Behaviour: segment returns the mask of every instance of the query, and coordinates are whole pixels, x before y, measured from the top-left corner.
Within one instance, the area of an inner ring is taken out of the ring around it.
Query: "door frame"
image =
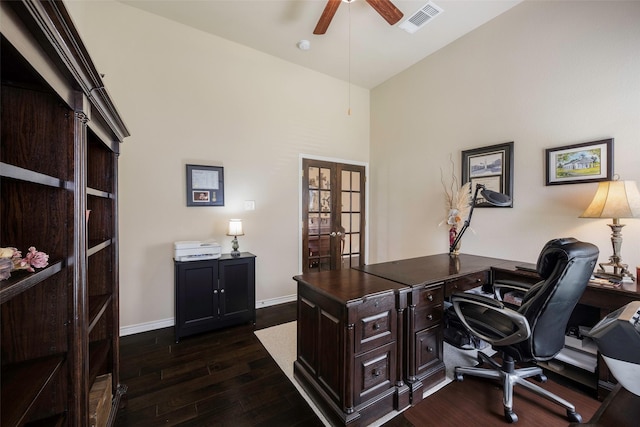
[[[302,264],[302,253],[303,247],[302,243],[303,237],[303,221],[302,217],[303,201],[302,175],[303,173],[303,159],[308,159],[313,160],[347,164],[365,167],[365,203],[364,250],[364,263],[368,265],[369,249],[369,206],[370,202],[369,189],[369,166],[367,162],[313,155],[303,154],[299,154],[298,169],[298,248],[298,274],[302,274],[303,269]]]

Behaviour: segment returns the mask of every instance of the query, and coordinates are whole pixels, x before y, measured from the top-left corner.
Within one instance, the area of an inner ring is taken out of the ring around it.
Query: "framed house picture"
[[[470,182],[472,189],[475,189],[477,184],[483,184],[487,189],[507,195],[513,200],[513,164],[514,160],[513,149],[514,142],[512,142],[488,146],[480,148],[462,151],[462,183]],[[476,203],[475,207],[496,207],[489,203],[479,194]],[[508,207],[513,207],[513,203]]]
[[[186,164],[186,180],[187,206],[224,206],[224,182],[223,167],[212,166],[192,165]]]
[[[613,175],[613,139],[605,139],[592,142],[564,146],[545,150],[546,185],[556,185],[595,182],[611,180]]]

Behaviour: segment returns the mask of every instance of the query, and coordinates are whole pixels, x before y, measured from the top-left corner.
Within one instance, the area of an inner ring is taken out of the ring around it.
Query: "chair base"
[[[478,361],[481,366],[485,362],[491,365],[494,369],[488,369],[477,367],[455,367],[455,378],[458,382],[463,380],[463,375],[469,375],[479,377],[499,380],[503,385],[503,399],[504,413],[506,421],[510,423],[515,423],[518,419],[517,415],[513,412],[513,388],[517,384],[534,393],[565,408],[567,412],[567,418],[572,422],[580,423],[582,420],[581,416],[575,411],[575,406],[569,402],[554,394],[531,382],[525,378],[536,377],[542,382],[546,382],[546,376],[544,376],[542,369],[538,367],[515,368],[515,364],[511,356],[503,355],[503,364],[501,365],[484,353],[479,351],[478,354]]]

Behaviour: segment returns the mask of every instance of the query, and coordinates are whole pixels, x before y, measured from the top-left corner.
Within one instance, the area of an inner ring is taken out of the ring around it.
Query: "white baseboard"
[[[126,326],[120,327],[120,337],[154,330],[174,326],[175,324],[175,317],[165,319]],[[294,293],[293,295],[263,300],[256,302],[256,309],[296,301],[298,296]]]
[[[172,318],[165,319],[121,327],[120,330],[120,337],[149,331],[169,327],[175,326],[175,320],[172,316]]]
[[[256,303],[256,309],[285,303],[294,302],[297,300],[297,294],[293,294],[291,295],[258,301]]]

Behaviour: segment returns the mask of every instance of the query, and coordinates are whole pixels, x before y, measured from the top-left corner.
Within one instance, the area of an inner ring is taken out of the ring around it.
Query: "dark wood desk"
[[[333,423],[339,425],[365,425],[393,410],[416,404],[421,400],[424,389],[444,379],[445,369],[443,358],[443,325],[444,301],[450,294],[481,286],[491,287],[494,280],[506,279],[535,282],[540,278],[534,273],[516,268],[533,265],[515,261],[462,254],[456,257],[440,254],[364,266],[358,269],[309,273],[293,277],[298,282],[298,353],[294,368],[294,375]],[[620,289],[612,289],[589,285],[579,303],[596,309],[598,315],[593,324],[610,312],[634,300],[640,300],[636,284]],[[593,381],[602,397],[612,390],[615,383],[604,362],[600,360],[597,377]]]

